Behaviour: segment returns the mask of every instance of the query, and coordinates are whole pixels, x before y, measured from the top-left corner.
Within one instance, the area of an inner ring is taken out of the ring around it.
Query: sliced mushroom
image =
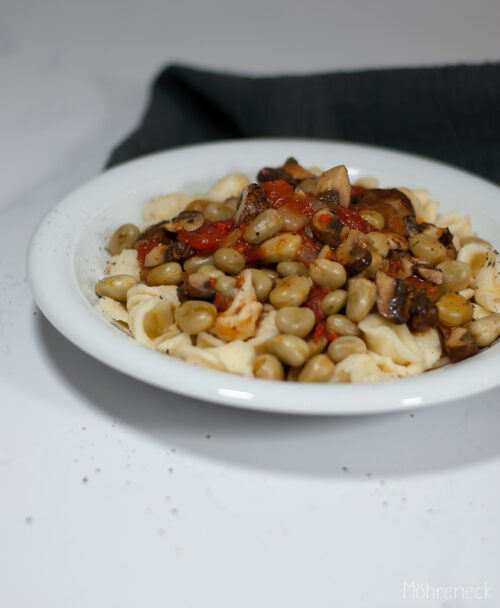
[[[384,200],[384,196],[379,194],[387,191],[378,189],[371,189],[362,191],[352,196],[351,201],[351,206],[361,210],[365,209],[377,211],[383,215],[385,224],[383,232],[395,233],[402,236],[407,237],[409,232],[404,218],[399,213],[395,207]]]
[[[403,324],[409,319],[409,311],[408,290],[403,280],[396,277],[391,277],[385,273],[379,270],[377,271],[375,280],[377,289],[377,299],[376,303],[378,312],[386,319],[391,322],[397,324]]]
[[[374,188],[363,190],[355,195],[355,204],[360,206],[371,205],[376,205],[379,203],[384,203],[389,205],[395,209],[401,218],[405,218],[407,216],[416,217],[415,211],[411,202],[407,195],[397,188],[391,188],[385,189]]]
[[[433,224],[425,222],[423,222],[418,225],[418,231],[421,233],[426,234],[441,242],[442,244],[447,245],[453,240],[453,236],[447,227],[443,227],[437,226]]]
[[[332,253],[335,260],[344,266],[349,276],[358,274],[370,266],[372,259],[372,255],[368,248],[370,241],[364,234],[356,230],[351,230],[344,226],[341,233],[342,244]]]
[[[165,254],[165,262],[176,261],[183,261],[191,257],[196,254],[196,251],[189,245],[185,242],[176,241],[167,247]]]
[[[311,221],[310,225],[312,233],[317,240],[332,247],[336,247],[340,245],[341,241],[341,233],[343,225],[337,215],[326,209],[316,212]]]
[[[427,330],[427,329],[438,326],[438,310],[435,304],[430,301],[426,296],[420,294],[410,299],[410,313],[411,317],[409,323],[410,329],[418,332]]]
[[[177,292],[180,301],[183,302],[190,299],[198,299],[212,301],[215,297],[217,292],[215,288],[210,285],[210,280],[208,276],[201,273],[193,273],[186,276],[184,282],[178,287]]]
[[[300,181],[306,179],[315,177],[315,175],[300,165],[295,158],[291,157],[285,161],[283,166],[283,170],[290,175],[296,180]]]
[[[390,232],[386,232],[385,234],[387,238],[389,249],[393,251],[407,251],[409,246],[408,241],[405,237],[398,234]]]
[[[240,196],[236,213],[234,219],[237,226],[243,223],[247,223],[260,213],[266,210],[268,206],[266,192],[256,184],[253,183],[246,186],[243,190]]]
[[[448,328],[440,325],[440,329],[443,341],[444,350],[452,362],[456,362],[477,354],[479,350],[478,344],[476,340],[469,330],[463,327]]]
[[[335,190],[328,190],[317,195],[317,199],[322,202],[326,204],[327,207],[334,210],[340,203],[339,191]]]
[[[285,162],[283,166],[274,168],[269,167],[265,167],[259,171],[257,178],[259,182],[273,181],[278,180],[284,180],[295,188],[300,181],[315,177],[315,175],[300,165],[295,158],[289,157]]]
[[[441,227],[427,222],[423,222],[418,225],[418,231],[424,234],[427,234],[443,244],[446,248],[447,255],[451,259],[456,259],[457,253],[455,246],[453,244],[453,235],[448,227]]]
[[[285,171],[283,167],[273,168],[269,167],[265,167],[258,172],[257,177],[258,182],[266,182],[271,181],[282,180],[288,183],[295,188],[297,185],[297,180],[293,178],[293,176],[286,171]]]
[[[317,183],[316,195],[320,196],[326,193],[335,193],[338,198],[338,204],[344,207],[348,207],[351,199],[351,185],[349,179],[347,170],[344,165],[340,165],[322,173]]]
[[[414,273],[414,268],[413,261],[407,253],[399,253],[394,255],[399,257],[401,263],[396,275],[398,278],[403,279],[410,277]]]
[[[200,211],[190,210],[184,210],[178,215],[162,225],[162,227],[165,231],[176,233],[185,230],[189,232],[193,232],[204,225],[205,219],[204,215]]]
[[[164,221],[160,221],[143,231],[139,237],[137,242],[144,240],[152,241],[156,243],[170,244],[173,240],[172,235],[169,235],[166,230],[163,229]]]
[[[419,232],[419,225],[416,219],[416,218],[411,215],[406,215],[403,219],[409,235],[411,236],[416,233]]]
[[[443,273],[441,269],[433,267],[432,265],[422,262],[414,264],[414,270],[417,275],[424,280],[432,283],[436,285],[441,285],[443,281]]]

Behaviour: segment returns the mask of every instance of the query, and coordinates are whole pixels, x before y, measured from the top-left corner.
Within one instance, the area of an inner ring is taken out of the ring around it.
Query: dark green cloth
[[[211,72],[175,65],[166,68],[156,79],[149,104],[141,123],[134,132],[113,151],[107,166],[111,166],[142,155],[182,145],[210,141],[251,137],[276,137],[285,136],[330,139],[372,144],[420,154],[456,165],[500,183],[500,63],[479,65],[464,65],[429,68],[391,69],[332,73],[302,76],[250,77]]]

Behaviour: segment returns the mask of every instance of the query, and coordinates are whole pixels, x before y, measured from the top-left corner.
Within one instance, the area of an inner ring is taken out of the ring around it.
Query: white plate
[[[33,237],[28,254],[29,279],[37,304],[52,324],[72,342],[97,359],[122,372],[159,387],[190,396],[233,406],[270,411],[307,414],[349,414],[376,413],[425,406],[475,394],[499,384],[500,349],[498,344],[468,360],[416,377],[375,384],[314,385],[257,380],[204,369],[145,348],[104,320],[93,307],[96,301],[93,285],[102,277],[107,255],[105,249],[109,236],[119,225],[129,222],[140,223],[143,206],[153,196],[175,191],[202,192],[227,172],[243,172],[253,178],[260,167],[280,165],[290,155],[306,166],[316,165],[323,168],[345,163],[353,180],[364,175],[378,176],[382,186],[403,186],[428,189],[433,199],[440,200],[440,212],[456,209],[471,215],[474,230],[484,238],[496,243],[500,231],[499,187],[457,169],[418,157],[367,146],[304,140],[264,139],[209,144],[182,148],[139,159],[106,172],[70,194],[44,218]]]

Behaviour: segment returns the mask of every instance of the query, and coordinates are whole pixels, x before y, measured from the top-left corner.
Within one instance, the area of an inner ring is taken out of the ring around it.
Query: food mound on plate
[[[253,184],[242,174],[228,174],[203,195],[179,193],[156,197],[144,209],[145,228],[126,223],[115,231],[109,242],[110,257],[106,276],[95,285],[100,307],[108,318],[124,327],[142,345],[205,367],[257,378],[306,382],[368,382],[411,376],[468,358],[495,341],[500,334],[500,256],[487,241],[474,237],[469,218],[453,212],[440,216],[427,191],[403,188],[379,188],[375,178],[364,178],[351,185],[346,168],[342,164],[326,171],[304,168],[291,157],[279,168],[262,168]]]

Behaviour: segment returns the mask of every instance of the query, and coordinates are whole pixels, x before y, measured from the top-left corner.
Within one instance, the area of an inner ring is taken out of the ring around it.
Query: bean
[[[167,245],[161,243],[154,246],[146,255],[143,263],[145,268],[150,268],[155,267],[165,262],[165,253],[167,249]]]
[[[116,274],[104,278],[97,283],[95,287],[96,294],[100,297],[108,297],[121,302],[126,302],[128,289],[137,284],[137,280],[133,276],[126,274]]]
[[[314,313],[310,308],[291,306],[286,306],[280,309],[279,309],[276,315],[276,324],[280,332],[295,335],[300,337],[304,337],[312,331],[316,321]]]
[[[310,290],[310,283],[307,278],[296,275],[290,275],[279,280],[276,287],[269,293],[269,299],[272,305],[276,308],[281,308],[287,306],[300,306],[306,299]]]
[[[346,309],[346,316],[352,321],[358,322],[364,319],[370,312],[376,301],[377,295],[377,291],[375,283],[365,278],[356,278],[351,281],[348,289],[348,293]]]
[[[191,335],[200,333],[209,329],[214,323],[217,316],[217,310],[215,306],[209,302],[198,300],[189,300],[184,302],[175,309],[175,321],[182,331]]]
[[[408,241],[409,248],[413,255],[426,261],[430,264],[435,265],[446,258],[446,249],[444,245],[429,235],[425,234],[417,234],[410,237]]]
[[[214,264],[214,259],[213,255],[203,256],[196,255],[189,258],[184,262],[183,266],[186,273],[190,274],[198,271],[199,267],[200,267],[206,264]]]
[[[235,249],[226,247],[222,247],[214,253],[214,264],[223,271],[230,274],[236,274],[242,270],[245,266],[245,258]]]
[[[298,189],[302,192],[306,194],[316,195],[318,186],[319,177],[315,177],[311,178],[301,180],[300,185]]]
[[[463,325],[472,319],[473,311],[473,307],[471,303],[466,300],[463,296],[455,293],[445,293],[436,303],[438,310],[440,323],[448,327],[454,327]]]
[[[282,261],[294,259],[295,255],[302,245],[302,238],[297,234],[285,233],[273,237],[263,242],[260,246],[261,260],[264,264],[273,263],[278,263]]]
[[[261,302],[265,302],[266,301],[273,286],[273,282],[269,275],[263,270],[255,269],[251,269],[252,284],[255,290],[257,299]]]
[[[283,221],[283,226],[282,230],[288,232],[299,232],[303,228],[309,223],[309,218],[303,214],[298,211],[292,209],[285,206],[282,206],[277,210]]]
[[[346,281],[347,276],[345,268],[340,264],[331,260],[323,259],[316,259],[309,265],[309,272],[312,279],[317,285],[324,287],[329,287],[335,289],[341,287]]]
[[[274,380],[284,380],[284,371],[283,366],[279,359],[273,355],[268,353],[264,353],[256,358],[254,364],[254,375],[259,378]]]
[[[309,357],[312,357],[317,354],[321,353],[325,349],[328,344],[327,338],[323,334],[320,338],[315,340],[311,338],[307,342],[309,349]]]
[[[332,376],[334,371],[334,364],[328,356],[324,354],[318,354],[309,360],[304,366],[298,377],[298,382],[328,382]]]
[[[301,338],[297,336],[285,334],[281,334],[268,340],[267,345],[268,352],[274,355],[282,362],[293,367],[297,367],[303,365],[309,356],[309,348],[306,342]]]
[[[443,271],[443,281],[440,288],[443,293],[461,290],[467,288],[472,278],[472,272],[469,264],[455,260],[445,260],[436,267]]]
[[[340,311],[345,305],[347,301],[347,291],[339,289],[331,291],[325,295],[321,303],[321,307],[322,311],[326,316],[334,314]]]
[[[500,313],[495,313],[469,323],[466,326],[470,333],[475,337],[479,347],[484,347],[493,343],[500,335]]]
[[[133,224],[128,223],[121,226],[114,232],[110,239],[108,248],[111,255],[117,255],[121,253],[123,249],[132,248],[134,244],[137,240],[140,234],[139,228]]]
[[[309,276],[309,271],[306,265],[300,262],[289,260],[278,263],[276,269],[279,275],[283,277],[288,275],[295,274],[301,276]]]
[[[176,262],[168,262],[155,267],[147,273],[146,282],[150,285],[175,285],[181,283],[183,276],[183,270],[180,264]]]
[[[355,323],[346,317],[346,316],[339,314],[328,315],[326,322],[327,330],[329,332],[338,334],[340,336],[360,336],[361,332]]]
[[[260,244],[273,236],[283,228],[283,220],[280,214],[274,209],[267,209],[256,216],[248,225],[243,234],[243,239],[247,242],[253,244]]]
[[[203,199],[195,199],[186,206],[185,210],[198,211],[204,213],[205,210],[211,202],[207,200]]]
[[[203,275],[208,277],[217,279],[219,277],[224,276],[224,272],[212,264],[204,264],[198,268],[196,272]]]
[[[375,210],[364,209],[359,212],[361,217],[371,226],[374,230],[379,231],[383,230],[385,226],[385,220],[383,215],[379,212]]]
[[[234,296],[237,290],[236,283],[236,278],[225,275],[221,275],[216,280],[215,287],[218,291],[224,295],[229,295]]]
[[[232,208],[222,203],[214,202],[210,202],[205,208],[203,212],[205,218],[209,221],[221,221],[229,219],[234,216],[235,212]]]
[[[271,279],[273,287],[274,286],[275,286],[279,278],[279,277],[278,273],[274,270],[273,269],[264,267],[265,268],[259,269],[263,272]]]
[[[328,351],[328,355],[336,364],[352,354],[362,354],[366,353],[367,349],[365,342],[361,338],[353,336],[341,336],[329,344]]]

